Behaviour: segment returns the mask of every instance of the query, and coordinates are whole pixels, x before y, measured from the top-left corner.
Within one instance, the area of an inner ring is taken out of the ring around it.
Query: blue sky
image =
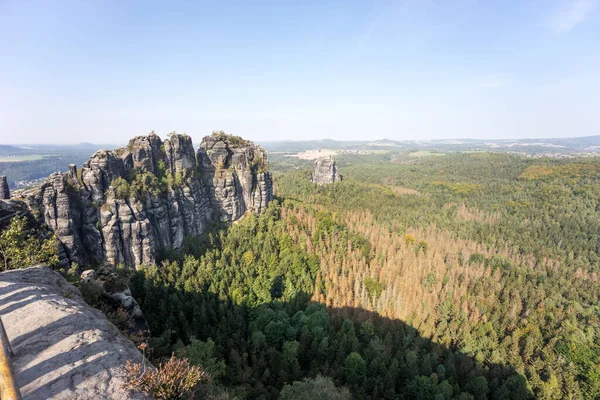
[[[130,137],[154,130],[163,135],[171,131],[186,132],[198,139],[217,128],[255,140],[306,139],[323,138],[365,140],[380,138],[401,139],[558,137],[600,135],[600,0],[505,0],[267,1],[54,1],[0,0],[0,143],[123,143]]]

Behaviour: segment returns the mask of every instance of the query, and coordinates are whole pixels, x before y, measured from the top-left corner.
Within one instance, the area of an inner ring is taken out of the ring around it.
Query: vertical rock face
[[[90,194],[92,201],[97,202],[102,202],[104,198],[105,192],[108,188],[114,179],[124,176],[125,170],[125,163],[124,159],[118,157],[115,151],[98,150],[88,161],[83,164],[81,175],[81,183],[84,189]],[[131,152],[124,158],[131,162],[132,157]],[[129,169],[133,169],[133,164],[128,164]]]
[[[335,158],[331,157],[326,158],[321,158],[316,160],[315,163],[312,176],[312,182],[321,185],[328,184],[341,181],[342,178],[338,170],[336,165]]]
[[[0,200],[6,199],[10,199],[10,192],[6,176],[0,176]]]
[[[169,170],[172,174],[181,173],[187,170],[192,170],[196,168],[196,160],[195,153],[191,139],[189,136],[177,135],[171,135],[164,143],[164,149]]]
[[[249,142],[237,137],[232,138],[222,135],[217,135],[204,138],[198,152],[198,159],[202,169],[208,177],[212,174],[212,182],[207,182],[210,188],[220,212],[230,221],[238,219],[247,211],[260,213],[272,199],[272,180],[268,168],[268,163],[266,153],[263,149]]]
[[[155,134],[132,138],[126,147],[110,151],[100,149],[84,164],[79,173],[74,165],[65,173],[54,173],[39,187],[21,192],[19,196],[27,205],[39,223],[44,223],[51,228],[61,242],[70,261],[83,265],[107,263],[115,265],[123,264],[129,267],[154,264],[157,250],[179,248],[187,235],[201,235],[210,221],[218,219],[234,221],[240,218],[247,212],[261,213],[272,199],[272,181],[265,151],[252,143],[238,137],[221,134],[205,137],[196,154],[191,140],[187,135],[171,134],[164,142]]]

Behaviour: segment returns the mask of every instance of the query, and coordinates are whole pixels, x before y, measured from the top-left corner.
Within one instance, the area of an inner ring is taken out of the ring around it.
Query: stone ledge
[[[128,360],[139,362],[143,357],[133,343],[121,335],[117,328],[99,311],[87,305],[82,298],[79,290],[70,284],[59,274],[42,265],[25,269],[0,272],[0,313],[12,347],[14,368],[17,382],[24,400],[65,399],[149,399],[144,395],[124,390],[124,366]]]

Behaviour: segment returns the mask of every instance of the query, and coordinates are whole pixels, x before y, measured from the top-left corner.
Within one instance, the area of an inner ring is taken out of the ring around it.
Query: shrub
[[[101,301],[101,296],[102,290],[96,285],[92,283],[86,282],[79,282],[77,286],[80,290],[83,298],[85,302],[89,305],[93,307],[99,308]]]
[[[76,286],[81,281],[80,274],[79,272],[80,268],[77,263],[73,262],[68,270],[65,270],[59,271],[68,282]]]
[[[129,172],[127,179],[119,177],[110,182],[114,190],[115,198],[124,200],[130,197],[134,196],[138,199],[145,199],[150,195],[157,195],[166,189],[167,178],[158,178],[154,173],[137,169],[134,169]],[[159,173],[164,173],[160,169],[161,167],[159,164]]]
[[[104,313],[108,320],[112,323],[126,336],[128,336],[133,327],[133,322],[131,317],[127,311],[120,307],[115,307],[105,303],[98,305],[98,309]]]
[[[125,367],[128,377],[125,387],[131,390],[137,390],[163,400],[192,399],[194,395],[199,389],[199,382],[208,380],[208,374],[196,366],[191,366],[187,359],[177,359],[173,354],[169,360],[164,364],[160,364],[157,369],[145,368],[140,364],[129,361]]]
[[[212,136],[224,141],[235,147],[240,147],[247,146],[251,143],[249,141],[244,139],[239,136],[228,134],[221,130],[219,131],[214,131],[212,132]]]
[[[58,263],[58,241],[54,236],[49,239],[39,239],[26,231],[27,220],[23,217],[16,216],[11,219],[9,226],[0,233],[0,271],[5,270],[23,268],[38,264],[45,264],[52,266]]]
[[[143,199],[147,198],[149,194],[153,195],[157,195],[165,189],[163,183],[157,176],[150,172],[145,171],[136,173],[130,184],[130,195],[135,196],[139,199]]]
[[[129,184],[124,178],[120,177],[117,178],[111,182],[111,186],[113,186],[114,191],[116,199],[126,199],[130,194],[130,188]]]

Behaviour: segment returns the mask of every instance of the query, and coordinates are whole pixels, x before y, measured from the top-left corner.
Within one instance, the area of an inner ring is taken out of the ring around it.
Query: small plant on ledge
[[[158,368],[146,368],[141,364],[128,361],[125,368],[128,376],[127,382],[125,386],[127,389],[140,391],[162,400],[169,400],[190,399],[194,398],[195,393],[200,390],[199,383],[209,381],[209,375],[197,366],[190,365],[187,359],[179,359],[173,354],[169,360],[163,364],[159,364]]]

